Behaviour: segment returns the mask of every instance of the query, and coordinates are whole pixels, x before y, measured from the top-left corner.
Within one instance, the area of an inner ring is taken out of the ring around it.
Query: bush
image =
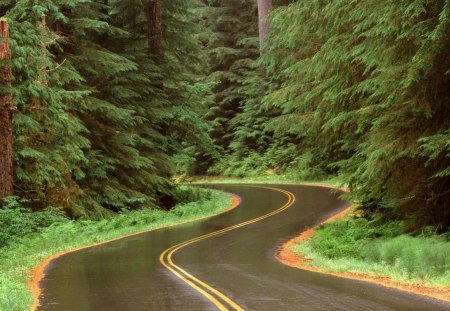
[[[340,258],[345,257],[360,258],[364,258],[364,250],[367,243],[381,237],[390,238],[400,235],[402,225],[398,222],[392,222],[381,224],[377,224],[364,218],[349,218],[351,219],[340,220],[327,224],[323,225],[319,228],[310,244],[313,250],[328,258]],[[373,254],[374,258],[377,255]]]
[[[374,237],[376,231],[368,226],[369,222],[365,219],[361,218],[359,219],[340,220],[320,227],[314,236],[314,238],[310,243],[313,250],[328,258],[352,257],[361,258],[363,249],[368,240]]]
[[[11,243],[24,236],[42,231],[42,229],[48,227],[54,223],[62,223],[68,220],[59,214],[57,210],[53,208],[49,208],[43,211],[37,212],[33,212],[29,209],[22,206],[22,201],[16,197],[12,197],[5,200],[6,206],[0,210],[0,247],[3,247]]]
[[[212,191],[207,189],[204,189],[196,187],[182,186],[178,186],[175,190],[173,194],[174,198],[176,204],[184,204],[192,202],[205,201],[207,201],[211,199],[212,195]]]
[[[295,158],[289,165],[286,170],[286,175],[293,178],[300,180],[323,180],[327,178],[327,173],[318,166],[313,164],[314,160],[314,154],[310,151],[308,151],[303,154]]]

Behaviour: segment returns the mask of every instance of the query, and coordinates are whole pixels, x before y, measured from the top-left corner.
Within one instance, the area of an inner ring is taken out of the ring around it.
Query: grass
[[[25,283],[30,279],[29,271],[34,267],[38,265],[45,259],[57,253],[135,233],[146,231],[158,227],[206,216],[211,216],[225,210],[232,202],[230,195],[222,192],[213,190],[199,189],[197,194],[204,199],[188,203],[180,204],[170,211],[148,209],[123,213],[106,220],[96,221],[67,221],[49,226],[36,233],[29,234],[0,249],[0,311],[20,311],[29,310],[32,303],[32,297]],[[190,187],[183,186],[184,190]]]
[[[294,251],[311,260],[311,265],[330,272],[349,272],[366,274],[374,276],[388,276],[393,280],[411,284],[420,284],[431,287],[440,288],[448,288],[450,284],[450,236],[444,235],[423,234],[419,236],[412,236],[400,234],[401,223],[393,222],[381,225],[374,225],[362,218],[349,218],[321,226],[313,236],[311,240],[293,247]]]
[[[267,175],[254,176],[250,177],[245,177],[241,178],[237,177],[217,176],[197,176],[190,179],[179,179],[178,182],[189,182],[195,184],[220,183],[219,184],[231,183],[236,184],[244,183],[263,184],[269,183],[273,184],[294,183],[301,183],[322,184],[334,187],[334,186],[339,187],[343,186],[345,183],[338,178],[329,178],[325,180],[319,179],[301,179],[293,177],[282,175],[272,174],[268,173]]]

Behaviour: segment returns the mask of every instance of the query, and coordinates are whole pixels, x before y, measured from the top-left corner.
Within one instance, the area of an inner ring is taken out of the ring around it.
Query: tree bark
[[[258,8],[259,30],[259,34],[260,46],[262,46],[265,40],[270,27],[270,24],[266,17],[273,7],[272,0],[257,0]]]
[[[42,63],[41,70],[42,78],[40,79],[43,85],[48,85],[47,68],[46,61],[47,53],[46,55],[47,47],[46,41],[47,39],[47,31],[46,14],[42,12],[41,21],[41,27],[42,41],[41,45],[42,55]]]
[[[13,151],[12,112],[13,108],[12,95],[3,90],[0,93],[0,199],[13,194]],[[12,74],[11,66],[9,62],[11,58],[11,52],[9,42],[9,28],[6,19],[0,19],[0,88],[9,87],[11,86]]]
[[[156,62],[160,62],[162,60],[163,52],[163,47],[162,43],[163,39],[162,27],[161,10],[161,0],[150,0],[147,5],[147,10],[148,32],[148,46],[149,54],[154,58]]]

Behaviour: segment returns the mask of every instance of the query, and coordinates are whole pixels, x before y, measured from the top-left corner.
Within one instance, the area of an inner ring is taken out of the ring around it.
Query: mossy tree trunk
[[[11,113],[13,105],[12,100],[12,96],[8,89],[11,85],[11,80],[12,76],[11,67],[9,63],[11,56],[11,52],[9,44],[9,30],[7,21],[1,18],[0,23],[0,199],[13,194],[13,164],[12,159],[13,155],[12,140],[13,136],[12,125],[12,113]]]

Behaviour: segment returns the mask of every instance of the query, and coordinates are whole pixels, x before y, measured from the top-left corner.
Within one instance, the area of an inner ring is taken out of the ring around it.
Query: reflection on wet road
[[[41,284],[44,289],[40,310],[83,311],[144,310],[240,310],[236,307],[246,310],[391,310],[450,310],[450,305],[439,301],[359,281],[348,280],[296,269],[281,265],[273,257],[276,247],[303,229],[307,229],[345,208],[347,204],[324,188],[307,186],[281,185],[267,186],[278,189],[263,188],[246,185],[210,185],[208,186],[238,194],[242,199],[241,205],[230,212],[210,219],[146,233],[62,256],[48,267],[46,277]],[[206,295],[185,281],[193,283],[216,300],[218,305]],[[176,275],[160,262],[161,253],[161,261],[179,273],[185,280]],[[180,248],[170,248],[183,245],[188,241],[196,241]],[[170,263],[189,274],[184,274]],[[296,198],[294,203],[288,192]],[[209,288],[223,295],[219,295]]]

